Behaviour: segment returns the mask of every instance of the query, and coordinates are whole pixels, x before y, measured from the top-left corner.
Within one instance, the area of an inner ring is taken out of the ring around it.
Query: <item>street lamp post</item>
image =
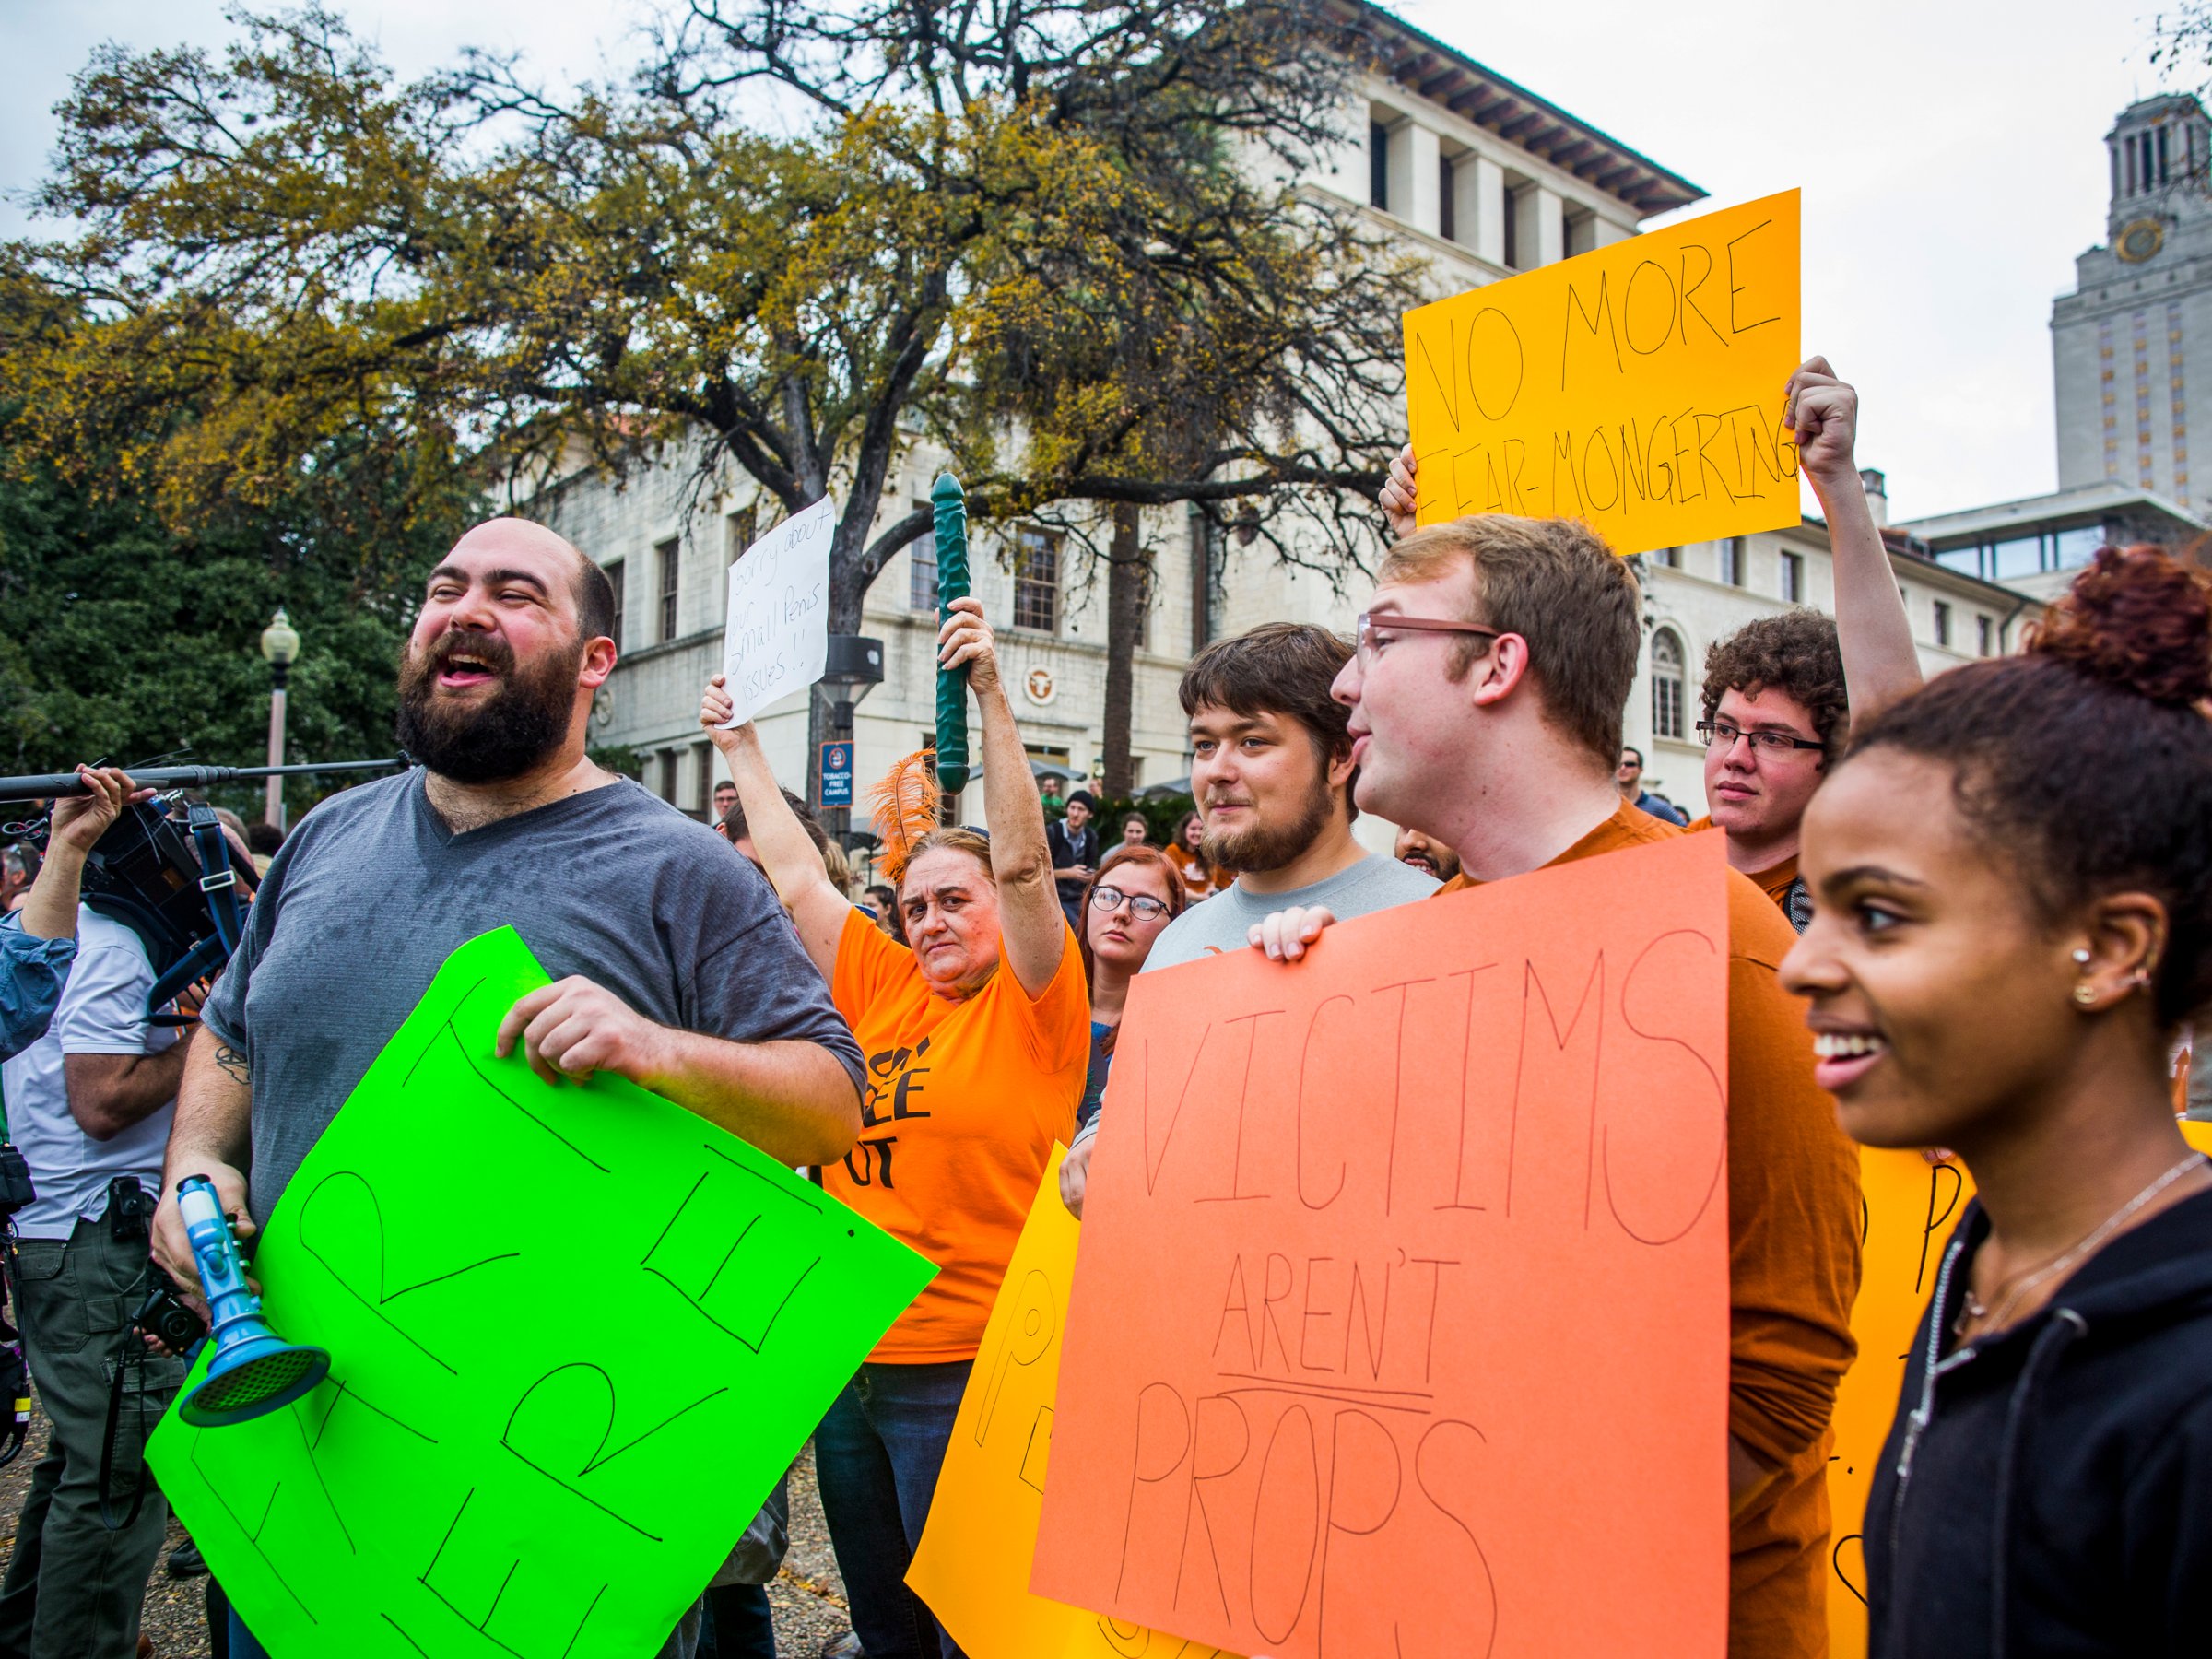
[[[270,665],[272,684],[267,764],[273,768],[284,764],[287,686],[289,667],[299,655],[301,641],[281,606],[260,637],[260,652]],[[281,832],[286,821],[281,778],[274,776],[267,779],[264,819]]]
[[[827,667],[816,695],[826,704],[826,727],[830,740],[850,742],[853,738],[855,705],[884,679],[882,641],[874,638],[831,634],[829,640]],[[851,851],[851,809],[845,806],[824,807],[825,827],[847,851]],[[809,764],[810,790],[818,805],[821,797],[821,756],[818,747]]]

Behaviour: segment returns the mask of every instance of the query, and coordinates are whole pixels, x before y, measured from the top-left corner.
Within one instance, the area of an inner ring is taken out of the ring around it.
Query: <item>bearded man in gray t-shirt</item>
[[[240,948],[202,1011],[206,1031],[190,1048],[167,1152],[154,1253],[183,1285],[197,1278],[174,1194],[182,1176],[207,1174],[244,1235],[267,1219],[294,1171],[453,948],[488,930],[512,924],[556,982],[518,1000],[500,1030],[500,1053],[515,1048],[547,1078],[612,1071],[712,1121],[787,1164],[820,1164],[841,1157],[858,1135],[862,1058],[760,874],[712,832],[586,759],[585,735],[594,699],[617,660],[606,575],[551,530],[506,518],[472,528],[429,577],[424,604],[401,661],[399,738],[422,767],[323,803],[278,853],[263,883]],[[663,1651],[665,1659],[690,1659],[699,1631],[696,1608]]]
[[[1352,649],[1329,630],[1309,625],[1272,624],[1208,645],[1189,664],[1179,688],[1193,751],[1192,789],[1203,819],[1203,853],[1209,865],[1237,872],[1231,888],[1189,907],[1159,935],[1145,962],[1144,972],[1249,947],[1265,916],[1323,905],[1339,921],[1427,897],[1440,885],[1423,872],[1366,850],[1352,837],[1357,757],[1346,707],[1333,700],[1331,688]],[[1085,1124],[1062,1166],[1062,1194],[1078,1218],[1102,1111]]]

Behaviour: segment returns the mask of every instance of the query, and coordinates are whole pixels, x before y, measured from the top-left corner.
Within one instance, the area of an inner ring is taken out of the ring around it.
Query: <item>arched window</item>
[[[1685,652],[1678,636],[1670,629],[1663,629],[1654,633],[1651,649],[1652,730],[1654,738],[1686,738],[1685,702],[1686,691]]]

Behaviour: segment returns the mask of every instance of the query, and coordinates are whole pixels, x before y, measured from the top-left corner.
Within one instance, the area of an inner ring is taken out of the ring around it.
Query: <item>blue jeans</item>
[[[660,1651],[658,1659],[692,1659],[698,1645],[702,1613],[700,1605],[695,1604],[685,1615],[677,1629]],[[267,1652],[244,1626],[236,1609],[229,1611],[228,1659],[270,1659]]]
[[[771,1605],[764,1586],[742,1583],[709,1588],[706,1596],[708,1614],[706,1634],[700,1650],[701,1659],[777,1659]]]
[[[853,1625],[869,1659],[963,1659],[960,1651],[903,1580],[931,1506],[937,1477],[972,1361],[920,1364],[865,1363],[830,1407],[815,1435],[818,1485],[834,1550],[846,1588]]]

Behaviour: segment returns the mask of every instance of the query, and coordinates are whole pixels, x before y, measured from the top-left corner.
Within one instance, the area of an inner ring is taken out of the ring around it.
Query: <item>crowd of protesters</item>
[[[625,1075],[794,1166],[938,1268],[840,1394],[815,1433],[816,1473],[854,1627],[842,1651],[870,1659],[954,1659],[959,1651],[905,1581],[987,1316],[1056,1143],[1063,1201],[1081,1217],[1134,979],[1225,952],[1325,961],[1330,928],[1369,913],[1689,834],[1723,837],[1728,873],[1729,1254],[1729,1653],[1741,1659],[1825,1653],[1830,1429],[1862,1265],[1857,1147],[1949,1148],[1979,1189],[1945,1246],[1864,1529],[1872,1650],[1877,1656],[2183,1653],[2212,1626],[2212,1168],[2182,1140],[2170,1085],[2173,1045],[2212,999],[2212,577],[2159,548],[2104,548],[2018,656],[1969,664],[1925,684],[1853,455],[1856,395],[1814,358],[1784,387],[1785,414],[1835,547],[1835,618],[1794,610],[1716,644],[1700,689],[1706,818],[1650,793],[1622,730],[1643,627],[1637,572],[1583,524],[1493,514],[1415,528],[1410,452],[1380,497],[1394,535],[1354,635],[1275,623],[1206,646],[1182,677],[1194,806],[1169,829],[1030,768],[982,606],[955,600],[938,636],[939,665],[966,671],[978,710],[986,830],[942,823],[927,752],[905,759],[878,791],[877,884],[855,895],[844,849],[780,782],[716,677],[700,719],[730,770],[708,832],[585,756],[591,702],[615,664],[606,576],[551,531],[512,519],[472,529],[432,573],[400,671],[402,739],[423,765],[324,804],[270,864],[240,946],[183,1043],[107,1030],[147,977],[76,897],[85,852],[135,792],[113,771],[56,811],[46,858],[1,935],[11,1127],[41,1185],[41,1207],[22,1217],[18,1313],[53,1429],[0,1596],[0,1657],[128,1659],[159,1522],[106,1535],[88,1510],[83,1300],[142,1278],[147,1245],[118,1245],[102,1205],[126,1165],[158,1198],[150,1252],[183,1285],[194,1282],[174,1182],[207,1173],[248,1237],[450,950],[487,928],[519,921],[555,981],[514,1005],[499,1040],[546,1076]],[[761,1574],[725,1572],[669,1636],[664,1655],[773,1653]],[[1394,856],[1369,852],[1353,831],[1362,812],[1395,827]],[[262,1651],[230,1615],[228,1653]]]

